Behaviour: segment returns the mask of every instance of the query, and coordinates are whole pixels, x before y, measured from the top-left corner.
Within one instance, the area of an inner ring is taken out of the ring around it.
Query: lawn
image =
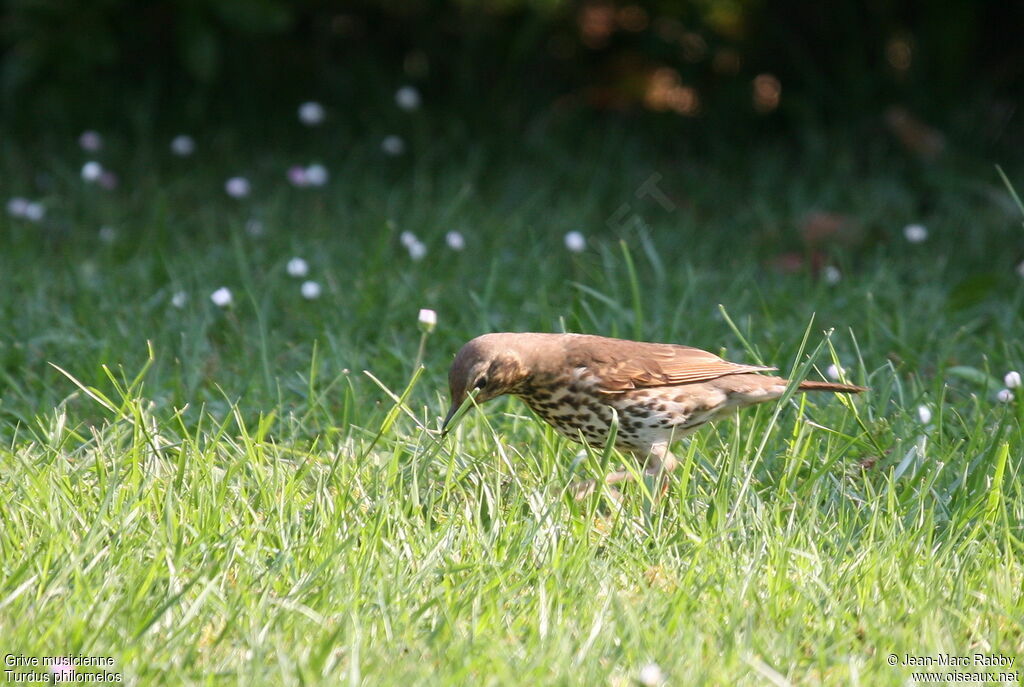
[[[0,648],[14,656],[111,656],[110,672],[135,685],[462,684],[905,684],[915,679],[906,658],[980,654],[1024,661],[1023,402],[997,398],[1007,372],[1024,369],[1023,217],[991,159],[907,160],[885,145],[799,144],[678,155],[641,144],[611,128],[592,133],[474,144],[461,134],[410,133],[403,155],[382,153],[380,139],[198,136],[195,155],[175,158],[162,141],[110,133],[102,152],[84,152],[71,137],[32,145],[2,142],[0,195],[42,202],[45,218],[0,218],[0,322]],[[667,497],[653,503],[642,485],[628,486],[621,509],[600,496],[577,504],[565,495],[569,484],[618,460],[600,445],[581,452],[509,398],[469,414],[443,442],[435,432],[447,406],[446,368],[461,343],[479,333],[504,330],[573,331],[696,345],[741,362],[768,362],[793,375],[822,379],[833,365],[871,392],[849,400],[820,395],[749,410],[684,442]],[[294,188],[285,170],[320,159],[330,172],[324,187]],[[114,190],[81,178],[88,159],[118,172]],[[252,184],[248,198],[229,198],[224,183],[239,174]],[[424,334],[417,321],[421,307],[437,311],[437,329]],[[565,233],[581,232],[583,251],[568,250]],[[906,239],[910,223],[926,228],[922,242]],[[224,287],[232,302],[220,307],[210,297]],[[1006,174],[1021,188],[1024,176],[1011,162]],[[829,264],[816,275],[797,262]]]

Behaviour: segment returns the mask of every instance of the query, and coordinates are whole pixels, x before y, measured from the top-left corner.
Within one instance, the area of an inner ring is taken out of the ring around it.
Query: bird
[[[563,333],[488,333],[469,340],[457,353],[449,370],[450,407],[442,425],[442,436],[448,433],[453,418],[471,395],[477,405],[507,394],[519,397],[539,417],[568,439],[600,445],[607,442],[615,416],[618,422],[615,446],[638,459],[645,475],[661,480],[662,493],[668,486],[667,475],[679,464],[669,446],[707,423],[733,415],[740,408],[777,399],[783,395],[790,382],[784,378],[767,374],[778,368],[730,362],[708,351],[684,345],[642,342],[585,334]],[[853,394],[867,391],[866,387],[849,384],[805,380],[796,385],[798,391],[822,391]],[[603,480],[610,485],[633,479],[635,469],[610,472]],[[590,479],[571,488],[577,499],[594,492],[596,483]]]

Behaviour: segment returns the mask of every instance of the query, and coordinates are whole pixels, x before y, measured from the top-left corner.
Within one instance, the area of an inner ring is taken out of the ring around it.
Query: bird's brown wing
[[[696,383],[708,381],[728,375],[770,371],[776,368],[732,363],[701,349],[676,345],[633,342],[618,340],[604,341],[602,345],[597,345],[589,357],[595,363],[587,366],[597,379],[599,390],[606,393],[616,393],[645,388]]]

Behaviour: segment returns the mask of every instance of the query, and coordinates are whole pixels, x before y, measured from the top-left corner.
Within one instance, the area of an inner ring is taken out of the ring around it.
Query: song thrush
[[[638,342],[581,334],[495,333],[480,336],[466,343],[457,354],[449,372],[451,405],[443,426],[444,430],[472,391],[477,404],[508,393],[520,397],[541,418],[566,437],[601,444],[607,441],[614,412],[618,416],[617,448],[635,454],[647,475],[662,475],[678,465],[669,449],[671,442],[690,433],[706,423],[731,414],[739,408],[776,399],[783,394],[789,382],[783,378],[761,374],[777,368],[731,363],[709,352],[687,346]],[[797,388],[802,391],[863,392],[863,386],[803,380]],[[625,469],[606,476],[608,484],[630,479],[633,473]],[[592,491],[593,483],[585,483],[577,489],[577,497]]]

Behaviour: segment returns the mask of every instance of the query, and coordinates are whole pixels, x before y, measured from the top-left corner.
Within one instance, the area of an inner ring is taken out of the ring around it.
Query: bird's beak
[[[456,414],[461,406],[460,404],[453,402],[442,424],[441,436],[445,437],[448,431],[448,426],[450,422]]]

